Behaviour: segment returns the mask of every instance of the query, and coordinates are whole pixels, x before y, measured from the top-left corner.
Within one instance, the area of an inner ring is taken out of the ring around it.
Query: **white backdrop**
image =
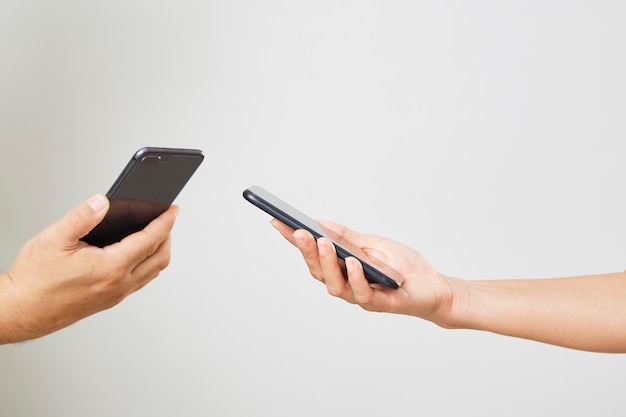
[[[270,227],[268,217],[241,198],[242,189],[258,183],[313,216],[339,221],[361,231],[385,235],[419,249],[441,272],[469,279],[547,277],[619,271],[626,268],[625,180],[626,6],[618,1],[443,2],[439,1],[83,1],[0,0],[0,192],[0,269],[8,269],[24,241],[93,193],[105,192],[134,151],[141,146],[199,147],[206,152],[205,162],[177,200],[182,209],[175,228],[172,265],[155,281],[114,308],[47,337],[27,343],[0,347],[0,416],[248,416],[393,415],[622,415],[625,404],[626,356],[585,353],[481,332],[444,330],[416,318],[369,313],[331,297],[309,275],[297,252]]]

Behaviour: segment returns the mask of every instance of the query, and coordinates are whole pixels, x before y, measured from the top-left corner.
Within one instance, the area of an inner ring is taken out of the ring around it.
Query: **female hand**
[[[332,295],[358,305],[369,311],[389,312],[417,316],[444,325],[454,303],[455,287],[458,281],[438,273],[420,253],[406,246],[386,238],[356,232],[342,225],[326,221],[318,222],[332,239],[350,251],[354,248],[366,253],[364,261],[381,270],[390,267],[400,275],[401,287],[395,291],[378,284],[370,284],[366,279],[360,262],[352,257],[345,260],[346,276],[336,254],[335,247],[329,239],[321,238],[316,241],[310,233],[304,230],[294,230],[274,218],[271,223],[286,239],[299,249],[313,277],[326,285],[328,292]]]

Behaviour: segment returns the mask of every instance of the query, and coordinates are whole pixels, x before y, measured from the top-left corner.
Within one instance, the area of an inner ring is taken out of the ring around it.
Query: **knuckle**
[[[341,298],[342,297],[344,293],[344,289],[333,286],[327,286],[327,292],[332,296]]]
[[[119,282],[123,281],[124,277],[126,277],[130,272],[129,265],[122,263],[117,264],[113,268],[107,276],[107,281],[112,285],[118,285]]]
[[[318,271],[314,270],[313,270],[310,272],[312,277],[319,281],[323,281],[324,279],[324,275]]]
[[[81,223],[82,219],[82,213],[77,212],[79,211],[74,210],[67,213],[65,218],[66,226],[72,230],[76,229]]]
[[[115,271],[102,278],[99,282],[94,285],[94,291],[99,299],[103,300],[106,305],[111,306],[116,305],[126,297],[127,292],[123,284],[124,279],[123,279],[126,274],[119,271]]]
[[[137,281],[135,287],[133,288],[133,292],[137,291],[141,289],[147,285],[148,283],[157,278],[160,274],[160,270],[154,270],[147,273]]]
[[[319,262],[319,261],[318,257],[312,254],[308,253],[304,253],[303,256],[303,257],[305,261],[308,265],[314,265]]]
[[[156,253],[159,247],[161,242],[159,242],[153,239],[149,239],[146,244],[144,254],[145,254],[144,258],[147,258],[151,256],[155,253]]]
[[[158,259],[157,264],[157,272],[165,269],[170,265],[171,257],[169,253],[168,253]]]

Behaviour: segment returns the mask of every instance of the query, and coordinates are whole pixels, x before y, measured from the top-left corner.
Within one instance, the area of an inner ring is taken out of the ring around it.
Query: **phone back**
[[[135,232],[141,230],[162,213],[167,210],[202,162],[203,154],[200,150],[167,148],[142,148],[136,152],[108,192],[107,196],[110,201],[110,208],[104,220],[86,236],[82,239],[90,244],[101,247],[114,243]]]

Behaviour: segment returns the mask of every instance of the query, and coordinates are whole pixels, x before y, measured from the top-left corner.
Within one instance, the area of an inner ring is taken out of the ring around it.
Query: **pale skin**
[[[20,342],[41,337],[66,327],[86,317],[114,306],[155,278],[170,262],[171,231],[178,212],[178,206],[172,206],[142,230],[125,238],[120,242],[102,248],[91,246],[80,240],[103,219],[109,208],[108,199],[102,195],[96,195],[72,209],[58,221],[37,234],[22,247],[9,271],[0,275],[0,344]]]
[[[393,290],[367,282],[360,263],[354,258],[346,258],[347,279],[341,268],[333,245],[329,239],[321,238],[316,241],[310,233],[304,230],[295,231],[274,218],[271,223],[286,239],[299,249],[313,277],[326,285],[328,293],[350,303],[357,304],[366,310],[411,315],[430,321],[444,328],[481,330],[586,351],[617,353],[626,353],[626,272],[619,272],[596,275],[543,279],[467,280],[447,276],[435,270],[421,254],[406,246],[386,238],[356,232],[342,225],[326,221],[318,221],[337,241],[349,249],[350,242],[373,258],[364,260],[375,266],[380,260],[400,273],[402,283],[400,289]]]

